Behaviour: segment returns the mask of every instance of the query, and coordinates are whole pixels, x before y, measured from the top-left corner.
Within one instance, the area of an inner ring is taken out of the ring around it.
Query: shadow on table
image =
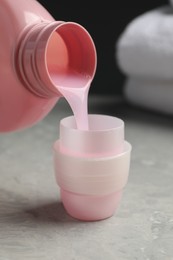
[[[77,220],[68,215],[64,208],[62,203],[59,200],[58,202],[54,202],[46,203],[42,205],[36,207],[32,207],[25,210],[25,212],[32,221],[39,222],[47,222],[51,223],[55,222],[57,223],[68,222],[75,222],[79,220]]]
[[[30,201],[30,203],[24,198],[23,198],[16,196],[15,198],[13,193],[13,200],[12,200],[5,198],[3,201],[1,197],[0,204],[0,209],[1,207],[0,216],[0,224],[7,225],[14,225],[19,226],[17,225],[24,226],[34,226],[34,224],[39,223],[44,223],[46,224],[55,223],[59,225],[63,223],[71,223],[79,221],[73,218],[69,215],[67,213],[65,210],[61,201],[45,201],[45,203],[40,203],[40,205],[32,206],[26,206],[32,203]]]

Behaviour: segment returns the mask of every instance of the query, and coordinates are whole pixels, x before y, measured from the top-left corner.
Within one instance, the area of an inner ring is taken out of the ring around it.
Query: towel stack
[[[172,1],[172,6],[166,5],[147,12],[137,17],[129,23],[120,36],[116,44],[116,60],[121,71],[127,76],[126,79],[124,89],[124,95],[127,101],[128,101],[132,104],[168,114],[173,114],[173,6],[173,0],[170,0],[170,4]]]

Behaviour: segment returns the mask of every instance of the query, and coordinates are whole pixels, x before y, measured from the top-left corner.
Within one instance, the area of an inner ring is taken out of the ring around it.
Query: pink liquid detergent
[[[89,126],[88,125],[88,94],[91,82],[90,76],[84,76],[77,73],[68,72],[68,77],[65,75],[59,73],[57,74],[53,73],[51,74],[51,78],[61,94],[62,94],[69,104],[73,112],[76,121],[76,125],[78,129],[84,130],[88,130]]]
[[[88,67],[86,67],[85,60],[79,63],[78,59],[80,60],[78,55],[72,59],[70,58],[72,57],[71,50],[67,48],[67,46],[64,40],[58,32],[54,32],[50,38],[46,53],[48,72],[53,84],[57,87],[58,92],[66,99],[70,106],[74,115],[76,121],[76,125],[78,129],[84,130],[88,130],[88,94],[91,82],[94,75],[93,72],[95,69],[91,72],[87,74]],[[74,49],[76,48],[74,45]]]

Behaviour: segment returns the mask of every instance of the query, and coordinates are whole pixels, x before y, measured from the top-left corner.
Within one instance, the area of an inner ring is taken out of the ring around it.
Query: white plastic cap
[[[130,160],[131,146],[128,142],[124,141],[124,122],[120,119],[115,117],[104,115],[89,115],[89,131],[76,129],[74,115],[61,120],[60,125],[60,139],[54,143],[54,159],[56,178],[58,185],[65,190],[76,193],[91,195],[103,195],[118,191],[122,189],[126,185],[128,177]]]
[[[112,116],[102,115],[95,115],[93,114],[88,116],[89,124],[89,131],[81,130],[77,129],[74,116],[72,116],[62,119],[60,123],[60,145],[63,153],[69,153],[80,157],[82,156],[95,157],[99,156],[100,157],[117,154],[123,151],[124,133],[124,123],[122,119],[116,118]]]
[[[130,163],[131,147],[130,143],[124,140],[124,122],[120,119],[115,117],[104,115],[89,115],[89,130],[77,130],[74,117],[72,116],[62,119],[60,123],[60,139],[55,142],[54,147],[54,163],[56,179],[61,191],[61,196],[63,204],[66,210],[71,216],[81,220],[91,221],[104,219],[113,215],[119,204],[123,191],[128,179]]]
[[[124,142],[123,148],[123,152],[117,155],[113,156],[99,158],[91,157],[79,157],[73,156],[69,154],[62,153],[60,149],[60,143],[61,142],[57,141],[54,146],[55,153],[54,154],[55,169],[57,182],[60,187],[71,192],[76,193],[88,195],[104,195],[112,193],[123,189],[127,182],[128,178],[130,162],[130,158],[131,146],[128,142]]]

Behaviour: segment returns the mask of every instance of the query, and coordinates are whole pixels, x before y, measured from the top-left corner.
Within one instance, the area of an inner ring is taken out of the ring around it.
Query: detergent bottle
[[[60,98],[67,94],[58,88],[61,87],[68,88],[74,88],[75,82],[78,86],[82,81],[82,86],[88,86],[94,76],[96,68],[96,52],[94,43],[90,35],[84,27],[74,22],[56,21],[46,9],[39,3],[35,0],[1,0],[0,5],[0,31],[1,35],[0,46],[0,132],[9,132],[24,129],[32,126],[44,118],[51,110]]]

